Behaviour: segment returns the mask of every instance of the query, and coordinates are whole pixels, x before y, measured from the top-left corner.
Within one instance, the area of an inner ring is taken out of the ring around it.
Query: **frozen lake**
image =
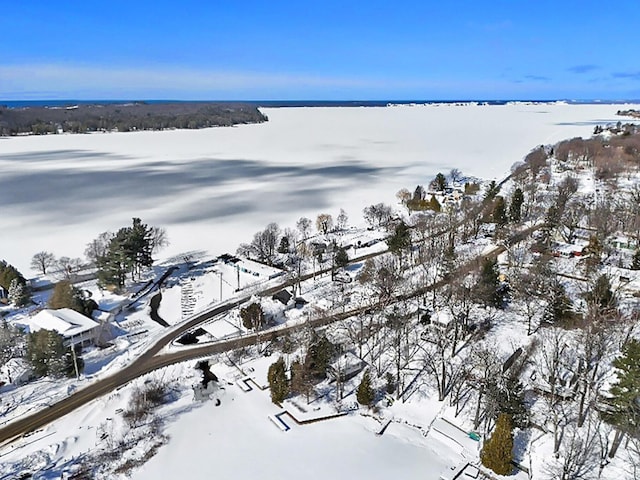
[[[254,232],[272,221],[291,227],[302,214],[313,219],[320,211],[337,215],[340,208],[346,209],[352,223],[361,223],[362,207],[379,202],[396,203],[395,194],[402,186],[412,190],[418,184],[427,184],[438,171],[446,172],[455,166],[467,174],[488,178],[501,178],[514,162],[521,160],[531,148],[573,136],[589,136],[596,124],[626,121],[614,114],[622,105],[517,104],[500,106],[416,106],[343,108],[297,108],[263,109],[270,121],[264,124],[200,130],[0,138],[0,206],[2,213],[0,256],[29,276],[29,260],[36,251],[47,250],[59,256],[82,257],[86,245],[101,232],[128,225],[134,216],[167,229],[171,244],[162,257],[193,250],[209,250],[213,255],[234,250],[240,242],[249,241]]]

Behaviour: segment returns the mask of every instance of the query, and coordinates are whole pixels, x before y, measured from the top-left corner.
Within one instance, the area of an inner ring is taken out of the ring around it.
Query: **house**
[[[272,297],[273,301],[274,300],[280,301],[283,305],[287,305],[291,298],[292,298],[292,294],[287,291],[287,290],[283,289],[275,293]]]
[[[363,361],[354,354],[350,352],[346,352],[345,354],[338,358],[335,362],[328,366],[327,371],[328,377],[334,380],[347,381],[354,377],[363,370],[366,365]]]
[[[101,325],[97,322],[69,308],[65,308],[56,310],[50,309],[46,309],[42,310],[32,317],[29,322],[29,328],[32,332],[44,329],[49,330],[54,330],[63,336],[65,346],[78,345],[83,346],[95,343],[98,339]]]

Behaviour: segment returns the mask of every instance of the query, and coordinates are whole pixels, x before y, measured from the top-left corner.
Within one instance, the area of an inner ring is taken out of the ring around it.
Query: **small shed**
[[[331,378],[335,380],[347,381],[354,377],[362,371],[366,365],[363,361],[354,354],[350,352],[347,352],[330,365],[327,369],[327,375]]]
[[[272,297],[273,300],[276,300],[280,302],[284,305],[287,305],[289,301],[290,301],[292,297],[291,293],[284,289],[275,293]]]

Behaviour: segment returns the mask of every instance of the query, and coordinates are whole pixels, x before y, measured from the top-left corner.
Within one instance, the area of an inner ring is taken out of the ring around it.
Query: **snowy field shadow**
[[[80,150],[56,151],[3,155],[3,159],[25,162],[77,159],[77,167],[46,168],[46,164],[39,169],[5,171],[0,178],[0,204],[26,215],[46,215],[49,221],[65,224],[91,219],[100,214],[120,209],[145,208],[157,209],[163,220],[177,223],[285,209],[298,202],[318,206],[329,205],[331,198],[348,185],[370,182],[386,174],[387,168],[374,167],[357,160],[344,161],[328,165],[281,165],[255,160],[204,158],[163,162],[153,161],[128,165],[124,162],[110,163],[114,159],[125,160],[122,156]],[[105,158],[104,167],[82,168],[82,158]],[[318,187],[319,182],[329,186]]]

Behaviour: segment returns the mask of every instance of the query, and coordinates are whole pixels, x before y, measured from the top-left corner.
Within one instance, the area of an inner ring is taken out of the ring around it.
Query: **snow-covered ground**
[[[621,105],[514,104],[501,106],[406,106],[371,108],[297,108],[263,109],[270,121],[263,124],[198,130],[0,138],[0,199],[3,233],[0,239],[0,256],[28,275],[31,255],[44,249],[59,256],[82,257],[86,245],[100,233],[128,225],[134,216],[167,229],[171,243],[163,256],[206,250],[214,255],[234,251],[240,242],[249,240],[253,233],[272,221],[291,227],[302,214],[313,218],[322,211],[336,215],[341,207],[346,210],[353,224],[361,222],[363,207],[376,202],[393,203],[398,189],[427,183],[436,173],[456,167],[468,174],[484,178],[501,177],[534,146],[574,136],[590,136],[594,125],[622,120],[614,115]]]

